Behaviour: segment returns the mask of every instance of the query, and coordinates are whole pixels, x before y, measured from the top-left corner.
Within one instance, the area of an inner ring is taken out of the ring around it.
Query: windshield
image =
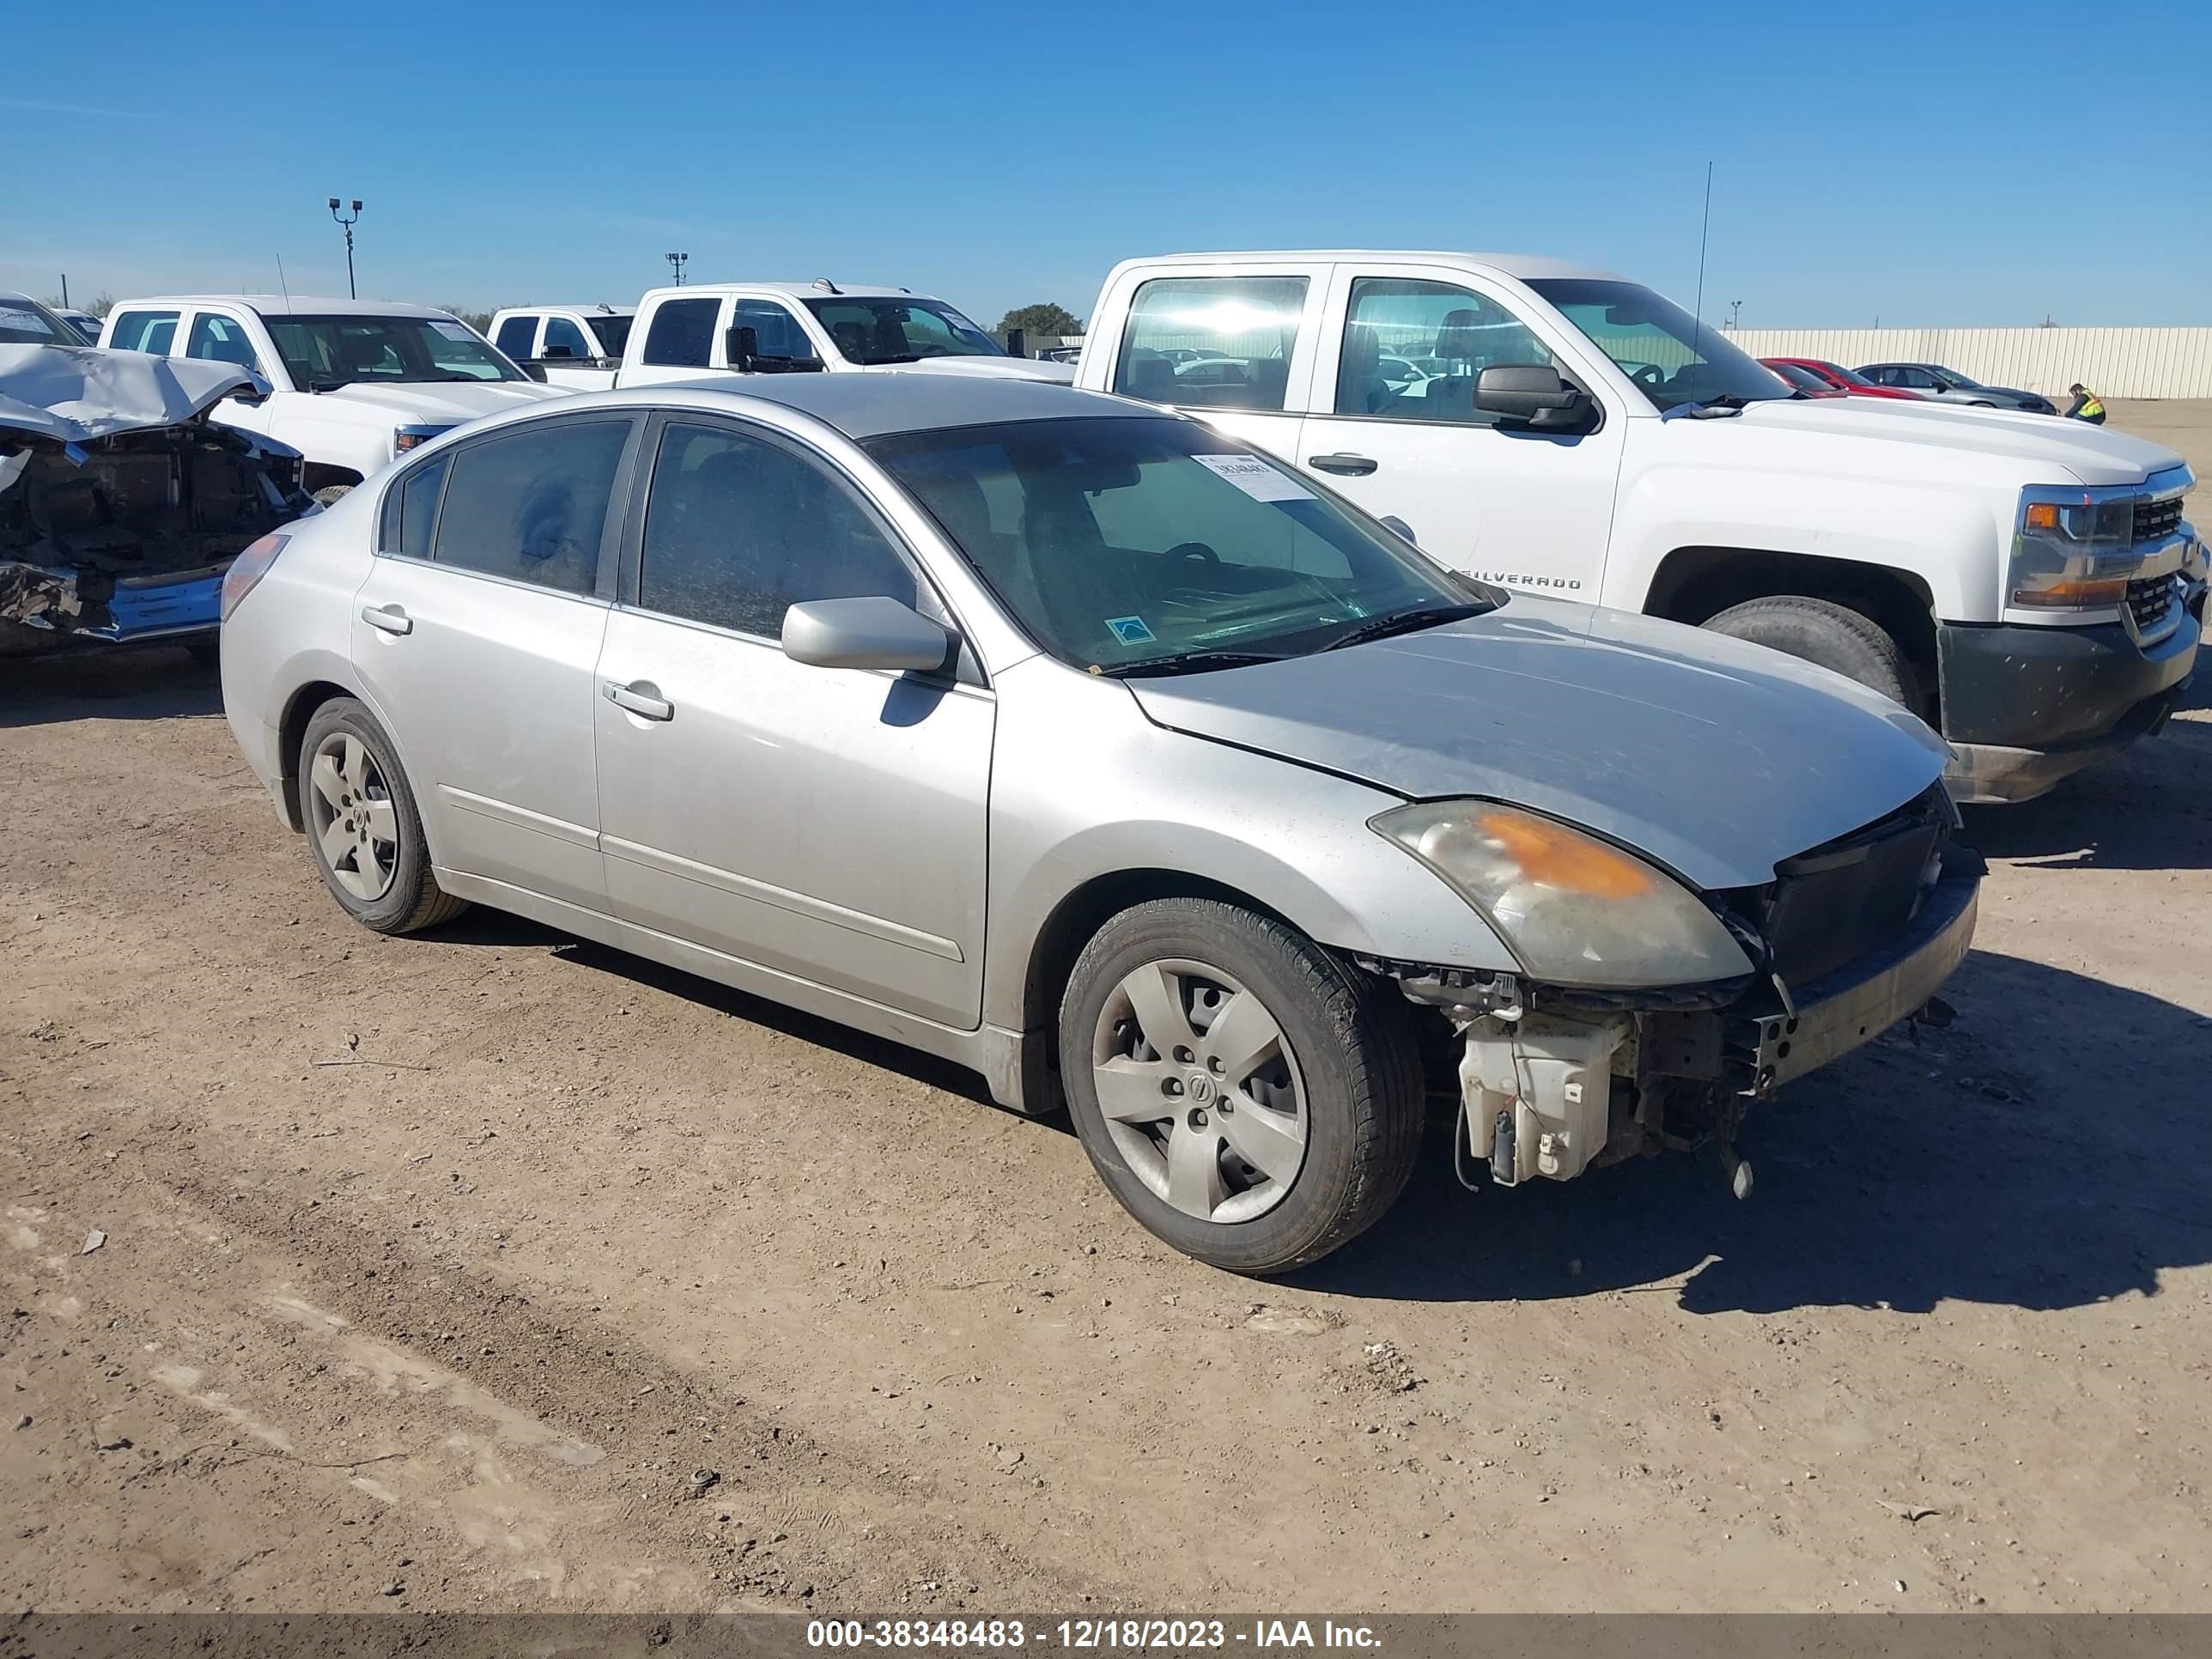
[[[1322,647],[1377,618],[1418,613],[1462,614],[1487,591],[1461,586],[1381,529],[1325,496],[1286,467],[1199,423],[1163,416],[1076,418],[962,428],[881,437],[866,447],[933,515],[1008,611],[1042,647],[1065,662],[1104,672],[1158,671],[1185,657],[1199,666],[1218,653],[1300,654]]]
[[[24,295],[0,296],[0,343],[81,346],[85,343],[77,332],[45,307]]]
[[[1833,389],[1824,380],[1811,370],[1793,363],[1776,360],[1763,365],[1794,386],[1810,392],[1826,392]]]
[[[1930,365],[1929,369],[1939,382],[1958,389],[1987,389],[1984,385],[1972,378],[1947,367]]]
[[[624,355],[627,341],[634,319],[630,316],[613,315],[593,315],[588,319],[592,331],[600,343],[602,356],[618,358]]]
[[[1663,412],[1685,404],[1741,404],[1789,398],[1792,392],[1710,325],[1700,325],[1683,308],[1639,284],[1610,280],[1540,278],[1527,285],[1545,298],[1634,381],[1654,407]]]
[[[1874,382],[1856,372],[1831,362],[1821,361],[1816,366],[1826,375],[1850,386],[1863,388],[1874,386]]]
[[[830,334],[837,349],[848,362],[860,365],[902,363],[947,356],[1005,356],[1003,348],[963,315],[940,301],[902,296],[876,298],[842,297],[806,300],[805,304]]]
[[[314,315],[264,315],[263,319],[295,387],[319,392],[356,383],[384,384],[459,380],[517,381],[526,378],[485,341],[456,319],[400,316]]]

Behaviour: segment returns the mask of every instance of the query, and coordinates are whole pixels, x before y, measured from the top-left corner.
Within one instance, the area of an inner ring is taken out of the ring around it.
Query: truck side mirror
[[[518,366],[527,379],[538,383],[546,383],[547,374],[543,363],[533,360],[522,362]]]
[[[1011,328],[1006,331],[1005,348],[1008,356],[1021,358],[1027,356],[1025,330],[1019,328]]]
[[[748,325],[732,325],[726,337],[726,352],[730,368],[741,373],[796,373],[823,371],[825,366],[819,357],[791,357],[764,355],[759,351],[757,328]]]
[[[1525,426],[1533,430],[1571,431],[1588,426],[1593,406],[1586,392],[1565,382],[1553,368],[1542,365],[1501,365],[1482,368],[1478,378],[1474,400],[1476,410],[1498,416],[1502,422]]]
[[[544,349],[541,355],[544,360],[573,360],[575,355],[572,348],[564,344],[549,344]]]

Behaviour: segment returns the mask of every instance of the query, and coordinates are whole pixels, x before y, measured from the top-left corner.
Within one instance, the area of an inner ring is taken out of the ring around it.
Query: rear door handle
[[[672,704],[659,696],[658,687],[647,681],[638,681],[625,684],[611,682],[605,683],[604,692],[607,699],[623,709],[651,720],[665,721],[672,720],[674,712]]]
[[[1365,476],[1377,471],[1378,463],[1370,458],[1347,452],[1309,457],[1308,465],[1318,471],[1341,476]]]
[[[406,635],[411,632],[413,623],[403,608],[396,604],[382,606],[365,606],[361,612],[362,619],[371,626],[394,635]]]

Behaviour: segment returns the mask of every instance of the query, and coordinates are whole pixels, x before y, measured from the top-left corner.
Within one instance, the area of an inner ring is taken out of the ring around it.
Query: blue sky
[[[2212,324],[2212,6],[1993,5],[1377,4],[1129,0],[1097,9],[858,0],[796,7],[747,0],[662,0],[650,6],[469,3],[400,9],[108,0],[95,9],[38,9],[40,27],[11,29],[0,131],[31,139],[0,184],[0,286],[73,295],[276,287],[279,257],[293,292],[343,292],[343,246],[324,198],[363,198],[357,256],[363,295],[480,307],[543,301],[625,301],[666,277],[665,251],[688,251],[692,279],[838,276],[937,292],[989,324],[1011,305],[1052,299],[1083,315],[1117,258],[1186,248],[1336,246],[1510,248],[1600,262],[1692,301],[1706,161],[1715,163],[1706,312],[1741,298],[1745,325]]]

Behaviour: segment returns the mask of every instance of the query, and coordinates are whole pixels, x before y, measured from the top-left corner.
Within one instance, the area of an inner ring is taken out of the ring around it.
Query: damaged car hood
[[[74,443],[142,428],[168,426],[185,422],[241,387],[268,391],[252,373],[229,363],[86,348],[0,344],[0,424]]]
[[[1905,708],[1844,678],[1764,647],[1632,613],[1516,595],[1497,611],[1415,634],[1249,667],[1127,683],[1146,715],[1159,726],[1327,769],[1413,799],[1479,796],[1521,805],[1598,832],[1652,858],[1706,891],[1773,880],[1776,863],[1868,823],[1923,793],[1942,775],[1949,753],[1942,740]]]

